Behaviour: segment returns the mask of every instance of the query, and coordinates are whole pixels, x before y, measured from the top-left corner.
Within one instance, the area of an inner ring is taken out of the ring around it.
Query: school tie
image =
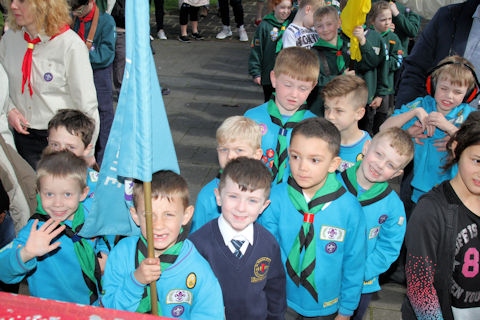
[[[243,255],[240,249],[245,241],[241,240],[232,239],[231,242],[235,249],[235,252],[233,253],[236,257],[240,259]]]
[[[37,37],[32,40],[27,32],[24,32],[24,38],[26,42],[27,40],[27,49],[25,53],[22,65],[22,93],[23,95],[24,91],[25,84],[28,84],[29,91],[31,97],[33,94],[33,90],[31,86],[31,66],[32,62],[33,50],[36,44],[37,44],[42,40],[38,37]]]

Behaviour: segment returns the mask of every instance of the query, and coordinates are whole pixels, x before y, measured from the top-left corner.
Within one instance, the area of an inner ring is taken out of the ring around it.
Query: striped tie
[[[243,255],[240,249],[245,241],[241,240],[232,239],[231,242],[233,245],[235,249],[235,252],[233,253],[236,257],[240,259]]]

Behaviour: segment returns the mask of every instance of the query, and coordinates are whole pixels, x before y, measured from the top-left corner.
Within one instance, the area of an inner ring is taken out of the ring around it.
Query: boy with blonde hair
[[[262,159],[271,170],[275,183],[280,183],[288,178],[288,147],[292,128],[299,122],[307,118],[316,117],[313,113],[307,110],[306,99],[316,84],[320,68],[318,59],[314,53],[307,49],[299,47],[291,47],[281,50],[277,57],[274,68],[270,74],[272,84],[276,91],[274,98],[265,103],[246,112],[245,116],[254,120],[261,126],[263,135],[261,147],[264,153]]]
[[[479,86],[473,65],[465,58],[458,56],[451,56],[444,59],[431,71],[426,84],[428,96],[420,97],[396,110],[381,126],[380,131],[392,127],[400,127],[405,130],[409,129],[420,133],[415,144],[413,177],[411,184],[413,190],[411,201],[416,204],[419,197],[441,182],[453,178],[456,172],[450,168],[447,172],[442,168],[447,155],[445,146],[448,139],[455,133],[471,112],[476,110],[467,103],[478,95]]]
[[[218,175],[201,189],[197,197],[191,228],[191,232],[196,231],[209,221],[219,217],[221,213],[220,207],[217,204],[214,191],[218,186],[222,172],[229,161],[241,156],[257,159],[261,159],[262,155],[261,143],[262,133],[259,125],[253,120],[243,116],[233,116],[224,120],[224,121],[217,130],[216,134],[218,159],[220,167],[220,171]]]
[[[35,213],[24,228],[19,231],[17,238],[0,250],[0,263],[2,267],[0,274],[0,280],[6,283],[17,283],[27,278],[30,294],[33,296],[88,305],[98,305],[101,292],[101,270],[97,254],[104,249],[98,240],[86,239],[77,235],[85,220],[85,213],[83,209],[82,202],[88,194],[88,187],[86,183],[87,165],[84,160],[78,157],[69,151],[64,150],[58,152],[44,153],[38,163],[37,170],[38,205]]]
[[[313,27],[313,13],[321,6],[325,5],[324,0],[302,0],[299,5],[298,10],[293,20],[284,32],[282,40],[284,48],[295,46],[302,47],[310,49],[319,38],[317,33]]]
[[[380,291],[379,277],[382,273],[386,272],[399,255],[406,229],[406,219],[404,206],[396,192],[389,186],[388,181],[402,174],[405,167],[413,157],[414,147],[410,136],[400,128],[391,128],[375,135],[371,141],[364,142],[363,150],[363,160],[339,174],[339,179],[350,193],[357,197],[362,207],[367,229],[367,254],[362,294],[359,305],[352,319],[357,320],[362,320],[374,292]]]
[[[340,134],[333,124],[322,118],[311,118],[301,121],[293,130],[289,149],[291,174],[286,183],[275,185],[272,189],[269,206],[262,215],[260,221],[275,237],[279,243],[287,274],[287,305],[286,320],[302,319],[309,317],[324,319],[348,319],[357,307],[361,293],[365,265],[366,249],[366,229],[359,201],[345,189],[337,179],[335,172],[340,162],[338,155],[340,146]]]
[[[340,157],[342,161],[338,169],[339,171],[343,171],[352,166],[362,157],[363,144],[371,138],[367,131],[359,130],[358,123],[365,113],[365,107],[368,97],[368,89],[364,80],[358,76],[352,75],[341,75],[332,79],[325,87],[322,91],[322,97],[324,101],[325,114],[325,118],[336,126],[339,131],[341,136]]]
[[[151,199],[145,199],[143,182],[135,181],[133,192],[134,206],[130,208],[132,219],[140,227],[141,235],[124,238],[113,249],[108,260],[104,276],[104,285],[105,293],[102,300],[104,307],[144,313],[152,312],[149,283],[156,281],[159,315],[185,319],[224,319],[224,308],[221,288],[209,264],[199,253],[187,237],[186,225],[192,217],[194,208],[189,203],[189,191],[186,181],[179,175],[171,171],[160,171],[152,174],[151,191]],[[149,258],[147,253],[145,205],[147,201],[152,201],[152,221],[154,258]]]

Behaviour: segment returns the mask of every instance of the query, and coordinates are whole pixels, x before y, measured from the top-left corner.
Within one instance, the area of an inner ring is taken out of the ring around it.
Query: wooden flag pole
[[[154,251],[153,228],[152,215],[152,207],[151,186],[151,182],[143,182],[144,190],[145,215],[146,221],[147,243],[148,258],[155,258]],[[159,315],[158,312],[157,296],[156,281],[152,281],[150,284],[150,288],[151,308],[153,315]]]

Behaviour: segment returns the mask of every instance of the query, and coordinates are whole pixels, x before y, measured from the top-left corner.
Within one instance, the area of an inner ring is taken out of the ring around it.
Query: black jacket
[[[405,266],[407,281],[407,296],[402,306],[402,319],[437,319],[441,311],[444,320],[453,320],[450,295],[455,254],[455,243],[457,232],[457,217],[459,205],[449,181],[445,181],[420,198],[408,223],[405,240],[407,251],[407,261]]]

